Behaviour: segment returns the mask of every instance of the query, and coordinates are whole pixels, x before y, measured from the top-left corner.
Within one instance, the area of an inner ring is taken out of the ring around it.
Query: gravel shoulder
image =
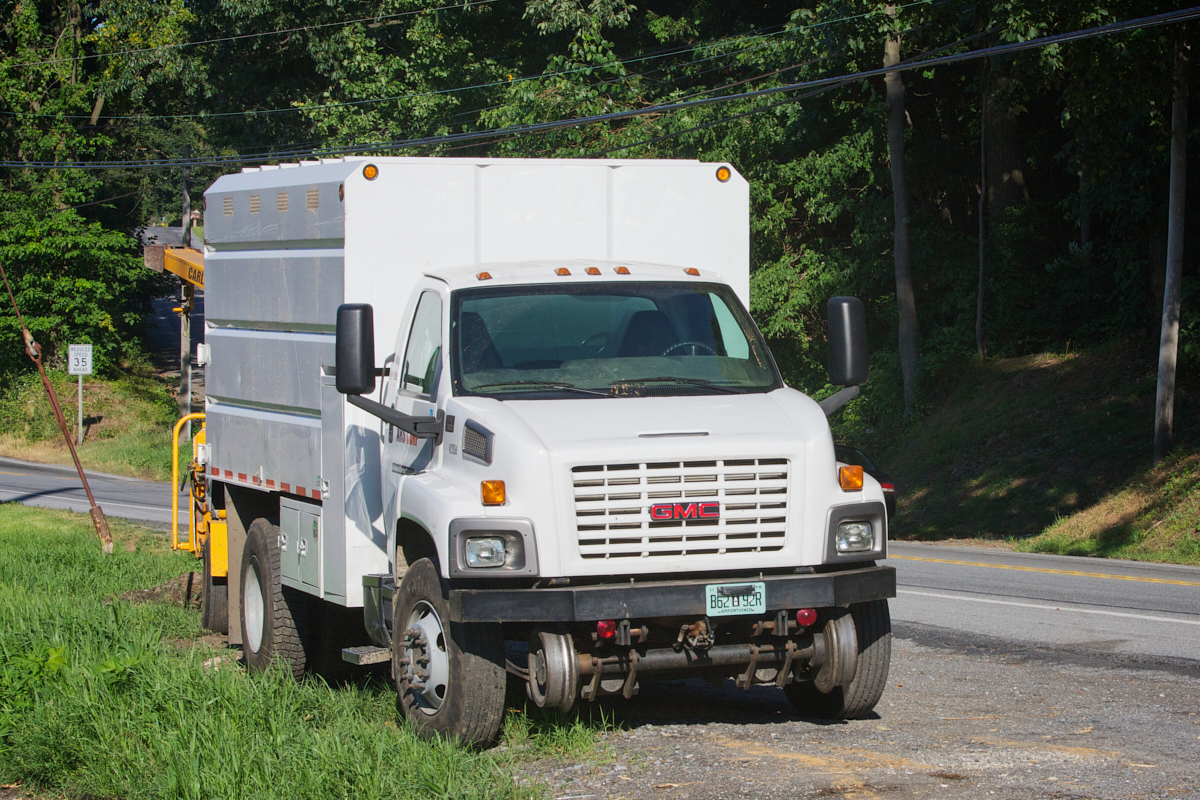
[[[980,644],[940,629],[898,623],[888,689],[871,719],[831,724],[800,717],[776,688],[760,686],[744,693],[728,682],[718,688],[698,680],[643,685],[640,697],[609,706],[622,730],[603,736],[601,758],[580,763],[542,762],[532,779],[549,782],[553,799],[624,798],[635,800],[826,797],[891,798],[1200,798],[1200,664],[1188,661],[1141,661],[1068,651],[1023,649],[999,642]]]

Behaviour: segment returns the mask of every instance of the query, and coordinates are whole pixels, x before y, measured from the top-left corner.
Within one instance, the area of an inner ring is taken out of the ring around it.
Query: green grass
[[[1121,343],[1078,353],[1044,354],[975,364],[943,388],[928,414],[885,442],[882,437],[863,442],[890,471],[897,484],[899,512],[891,530],[893,538],[919,540],[987,539],[1020,542],[1023,548],[1057,552],[1197,563],[1195,537],[1200,501],[1195,455],[1200,451],[1199,388],[1187,369],[1181,368],[1176,405],[1176,447],[1171,461],[1152,470],[1156,354],[1144,345]]]
[[[84,376],[84,443],[76,447],[82,464],[88,469],[156,480],[170,479],[170,434],[177,417],[177,407],[166,384],[149,375],[130,373],[113,380]],[[0,395],[0,455],[33,461],[66,464],[73,463],[39,376],[33,373],[19,377]],[[47,374],[57,395],[72,437],[76,434],[78,407],[78,386],[75,378],[51,369]]]
[[[21,782],[32,790],[82,798],[356,798],[519,798],[541,796],[542,788],[516,780],[524,762],[547,757],[580,757],[597,754],[597,733],[611,726],[602,716],[597,724],[585,715],[509,713],[501,751],[474,753],[447,742],[429,744],[418,739],[398,717],[391,685],[371,683],[332,688],[316,677],[297,682],[281,670],[251,678],[235,660],[236,652],[201,644],[197,611],[159,603],[130,603],[113,599],[130,590],[152,588],[197,567],[191,556],[170,552],[161,535],[112,519],[116,553],[102,556],[88,517],[4,504],[0,506],[0,783]]]

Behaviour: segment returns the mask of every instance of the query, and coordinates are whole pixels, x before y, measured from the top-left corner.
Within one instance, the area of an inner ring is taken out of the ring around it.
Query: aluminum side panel
[[[333,332],[337,308],[343,299],[344,261],[342,248],[322,249],[212,252],[205,258],[206,304],[205,314],[208,326]]]
[[[281,169],[266,169],[226,176],[217,180],[205,193],[205,241],[208,246],[218,250],[242,243],[281,242],[343,238],[345,215],[339,189],[346,176],[354,172],[358,165],[352,161],[326,164],[298,166]]]
[[[226,478],[225,471],[231,471],[231,480],[246,481],[238,478],[239,473],[249,477],[258,475],[261,467],[264,488],[269,479],[277,489],[286,484],[296,493],[301,488],[312,490],[318,488],[317,479],[320,473],[321,442],[320,438],[321,424],[317,418],[233,406],[213,401],[210,396],[206,405],[206,436],[213,449],[210,464],[221,471],[221,479]]]
[[[334,335],[211,328],[206,333],[212,359],[206,372],[207,394],[219,401],[289,412],[308,413],[316,416],[320,411],[320,369],[322,364],[331,365],[334,360]]]

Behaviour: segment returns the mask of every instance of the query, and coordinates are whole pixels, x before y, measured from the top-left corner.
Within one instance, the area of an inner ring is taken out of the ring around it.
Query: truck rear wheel
[[[409,566],[393,599],[393,667],[400,709],[422,738],[450,737],[470,746],[485,747],[495,742],[503,718],[506,680],[504,639],[500,624],[450,622],[447,588],[432,561],[424,557]]]
[[[226,579],[214,579],[211,570],[211,539],[205,541],[203,553],[203,580],[201,606],[201,624],[205,629],[225,634],[229,633],[228,614],[228,584]]]
[[[309,641],[309,597],[282,585],[280,575],[279,527],[266,520],[258,519],[253,522],[248,530],[242,561],[241,600],[241,627],[244,655],[250,673],[261,673],[274,661],[281,661],[297,679],[304,674]]]
[[[885,689],[890,665],[891,645],[891,628],[889,607],[886,600],[875,600],[869,602],[853,604],[850,609],[857,640],[857,668],[849,686],[835,686],[829,693],[823,693],[810,681],[789,684],[784,689],[785,693],[799,714],[826,719],[858,719],[874,709]]]

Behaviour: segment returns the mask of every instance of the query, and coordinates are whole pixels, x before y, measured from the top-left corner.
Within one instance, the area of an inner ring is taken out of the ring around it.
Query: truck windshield
[[[624,282],[476,288],[455,291],[451,301],[451,367],[455,393],[513,399],[610,396],[625,397],[767,392],[784,385],[757,330],[730,288],[718,283]]]

